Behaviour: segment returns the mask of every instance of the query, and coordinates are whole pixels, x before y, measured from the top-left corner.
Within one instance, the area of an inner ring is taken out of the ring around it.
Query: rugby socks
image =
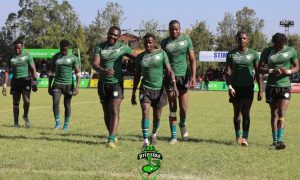
[[[234,120],[234,124],[235,132],[236,137],[241,137],[240,123],[240,119],[236,120]]]
[[[65,117],[65,120],[63,128],[65,130],[67,130],[69,125],[70,119],[70,117]]]
[[[246,139],[248,139],[249,131],[245,130],[243,130],[242,137]]]
[[[149,119],[142,119],[141,125],[142,127],[142,131],[144,142],[144,143],[148,143],[146,144],[150,143],[148,142],[149,132]]]
[[[115,142],[115,135],[110,134],[108,138],[108,142]]]
[[[248,138],[250,123],[250,118],[246,117],[248,118],[243,119],[242,128],[243,126],[243,133],[242,137],[246,139]]]
[[[179,125],[180,128],[184,128],[185,127],[186,117],[187,116],[180,116],[180,120]]]
[[[176,112],[170,112],[169,119],[170,128],[171,132],[171,137],[172,139],[176,139],[177,138],[176,125],[177,120],[176,116]]]
[[[273,130],[272,133],[273,139],[273,143],[277,143],[278,139],[278,130]]]
[[[55,116],[55,127],[59,127],[60,125],[60,115],[58,114],[56,115]]]
[[[284,133],[284,128],[278,128],[277,132],[278,134],[278,142],[282,142],[283,141]]]
[[[160,124],[160,120],[158,119],[154,119],[153,122],[153,127],[152,134],[156,134],[157,130],[158,129]]]

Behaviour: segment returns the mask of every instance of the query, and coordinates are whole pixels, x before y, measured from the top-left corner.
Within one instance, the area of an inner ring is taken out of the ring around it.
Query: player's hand
[[[37,89],[37,85],[32,85],[32,90],[33,92],[37,92],[38,88]]]
[[[53,93],[52,88],[50,87],[48,87],[48,91],[49,95],[51,95],[52,97]]]
[[[37,87],[37,80],[38,79],[34,78],[32,80],[32,90],[33,92],[37,92],[38,88]]]
[[[257,100],[260,101],[263,99],[263,92],[261,91],[259,91],[257,95]]]
[[[75,96],[78,95],[79,91],[79,87],[76,87],[73,92],[74,97]]]
[[[282,67],[278,69],[280,70],[282,74],[286,75],[290,75],[291,74],[291,70],[287,70],[285,67]]]
[[[113,76],[114,74],[114,70],[113,69],[105,68],[107,69],[102,69],[101,72],[103,74],[106,76]]]
[[[179,96],[179,92],[176,86],[174,86],[172,92],[172,96],[174,97],[178,97]]]
[[[2,91],[2,95],[5,96],[7,95],[7,88],[5,87],[3,87]]]
[[[233,88],[231,89],[229,89],[229,94],[233,97],[235,97],[236,92],[235,91]]]
[[[189,84],[189,88],[194,88],[195,87],[196,79],[194,78],[192,78]]]
[[[136,98],[136,97],[135,93],[132,93],[131,102],[131,103],[133,106],[137,105]]]

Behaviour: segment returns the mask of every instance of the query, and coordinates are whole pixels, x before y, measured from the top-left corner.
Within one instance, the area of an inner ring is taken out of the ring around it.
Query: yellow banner
[[[133,79],[128,79],[124,80],[124,89],[132,89],[133,87]],[[91,79],[90,81],[90,85],[89,87],[93,88],[97,88],[98,80],[99,79]],[[140,84],[140,82],[138,86],[139,88]]]
[[[98,80],[99,79],[91,79],[90,82],[90,86],[88,87],[97,88]]]

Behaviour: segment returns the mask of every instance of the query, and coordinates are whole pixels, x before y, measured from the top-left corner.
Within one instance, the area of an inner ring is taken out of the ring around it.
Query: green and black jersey
[[[131,48],[128,47],[128,46],[121,42],[117,41],[113,46],[109,44],[106,42],[101,43],[95,47],[94,51],[94,55],[99,55],[101,60],[100,65],[102,68],[106,68],[113,69],[114,71],[114,75],[112,76],[105,76],[104,74],[100,74],[100,78],[99,80],[104,83],[116,83],[121,82],[123,81],[122,72],[122,59],[124,55],[131,54],[132,52]]]

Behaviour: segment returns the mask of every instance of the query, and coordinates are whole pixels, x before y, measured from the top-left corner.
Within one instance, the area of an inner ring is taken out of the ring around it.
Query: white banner
[[[204,62],[226,62],[227,51],[200,51],[199,54],[199,61]]]

